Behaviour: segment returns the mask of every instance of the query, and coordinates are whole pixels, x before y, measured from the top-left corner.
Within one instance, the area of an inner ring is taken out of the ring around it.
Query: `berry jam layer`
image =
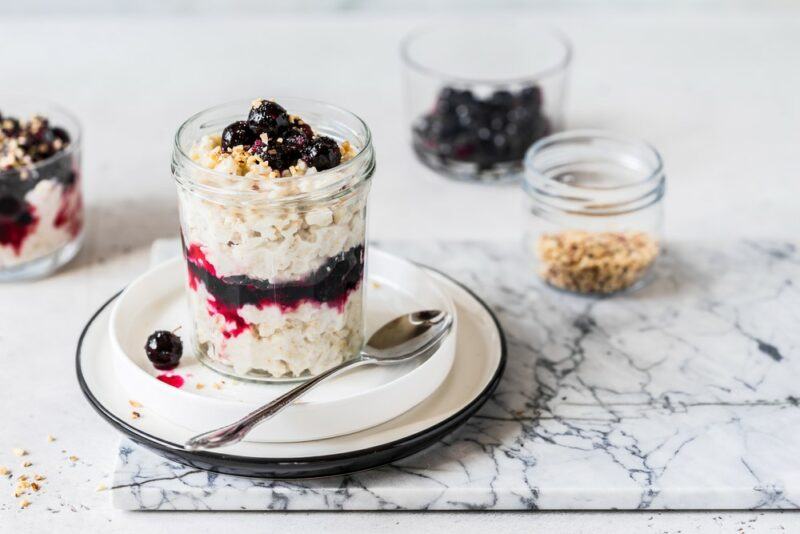
[[[272,283],[266,280],[257,280],[244,275],[219,277],[214,267],[207,259],[200,246],[192,244],[185,249],[190,287],[196,289],[198,281],[202,283],[210,295],[214,297],[214,311],[226,316],[245,305],[253,305],[259,308],[270,306],[277,306],[284,312],[295,310],[302,303],[326,304],[341,311],[346,303],[349,294],[357,288],[362,280],[364,263],[364,246],[359,245],[330,258],[316,270],[302,279],[288,282]]]

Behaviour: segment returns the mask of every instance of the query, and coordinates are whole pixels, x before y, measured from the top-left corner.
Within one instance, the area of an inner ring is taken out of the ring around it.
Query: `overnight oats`
[[[0,111],[0,280],[8,281],[43,276],[50,273],[74,257],[80,246],[83,223],[83,206],[80,188],[79,131],[76,121],[61,110],[51,108],[25,115],[11,115],[11,109]],[[22,105],[20,109],[40,109]]]
[[[257,380],[291,379],[314,375],[357,355],[364,343],[363,294],[366,202],[375,160],[368,127],[350,112],[322,103],[297,99],[259,99],[252,102],[237,102],[206,110],[188,120],[178,131],[172,169],[178,188],[193,345],[200,360],[217,371],[241,378]]]

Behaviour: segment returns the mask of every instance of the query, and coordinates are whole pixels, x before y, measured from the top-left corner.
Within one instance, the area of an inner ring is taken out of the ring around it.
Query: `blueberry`
[[[7,195],[0,198],[0,217],[9,218],[15,218],[20,212],[22,208],[22,205],[18,199],[13,196]]]
[[[251,146],[259,136],[251,129],[246,121],[236,121],[225,128],[222,133],[221,149],[227,152],[237,146]]]
[[[68,133],[64,128],[57,127],[52,128],[52,132],[55,138],[61,141],[65,145],[70,142],[70,137]]]
[[[514,104],[514,97],[509,91],[505,90],[498,90],[493,93],[489,99],[489,104],[496,107],[500,109],[506,109],[510,107]]]
[[[54,140],[54,136],[49,125],[49,121],[45,118],[40,116],[35,116],[30,123],[29,134],[34,144],[50,143]]]
[[[313,130],[310,125],[306,123],[297,117],[292,116],[290,119],[290,124],[289,128],[293,130],[298,130],[304,134],[309,140],[313,138],[314,134]]]
[[[249,127],[258,134],[265,133],[269,136],[276,136],[281,134],[289,125],[289,118],[288,114],[284,108],[275,102],[267,100],[258,100],[249,112],[248,121]]]
[[[171,332],[162,330],[159,330],[150,335],[147,340],[145,350],[148,358],[157,370],[170,370],[177,367],[182,356],[183,347],[180,338]]]
[[[282,134],[283,144],[287,147],[297,152],[298,157],[311,141],[314,134],[308,135],[307,131],[301,127],[293,127]],[[304,124],[303,126],[308,126]]]
[[[314,139],[303,151],[302,158],[310,167],[316,168],[316,170],[321,171],[335,167],[341,162],[341,152],[337,143],[334,139],[326,136],[321,136]]]
[[[519,99],[522,104],[537,110],[541,107],[542,97],[541,89],[537,86],[530,86],[522,89],[519,94]]]
[[[300,158],[300,152],[289,145],[282,141],[271,140],[267,145],[261,145],[255,154],[269,165],[274,170],[280,171],[287,170],[290,166],[295,165]]]
[[[0,131],[7,136],[16,136],[21,130],[19,121],[15,118],[11,117],[4,117],[0,123]]]

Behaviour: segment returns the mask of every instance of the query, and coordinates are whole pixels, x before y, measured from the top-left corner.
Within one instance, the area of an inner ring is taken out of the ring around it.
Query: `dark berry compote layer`
[[[209,295],[213,297],[208,303],[210,310],[225,317],[227,324],[223,336],[234,337],[243,333],[249,325],[238,312],[243,306],[250,305],[262,309],[268,306],[276,306],[283,314],[297,310],[303,304],[335,308],[339,313],[343,312],[350,293],[358,289],[363,276],[364,256],[364,247],[359,245],[328,259],[319,267],[304,278],[283,282],[254,279],[246,275],[219,276],[214,267],[208,260],[200,247],[194,245],[184,250],[188,267],[190,288],[196,291],[198,283],[202,283]]]
[[[52,126],[45,117],[37,116],[25,121],[0,113],[0,268],[16,266],[46,255],[60,248],[78,235],[82,226],[82,201],[77,185],[78,178],[77,167],[67,149],[70,145],[70,136],[63,128]]]
[[[550,123],[542,112],[542,92],[538,86],[529,86],[514,91],[498,90],[484,98],[476,96],[472,91],[448,87],[441,90],[431,111],[418,119],[412,127],[414,149],[423,162],[437,170],[481,174],[496,171],[501,173],[519,170],[525,153],[534,142],[550,133]]]
[[[216,202],[179,187],[184,254],[187,262],[189,299],[195,339],[202,360],[233,367],[233,374],[264,373],[274,377],[293,377],[321,372],[356,354],[363,343],[362,279],[364,271],[365,195],[340,191],[322,199],[281,202],[284,197],[315,193],[315,187],[322,187],[333,173],[319,174],[350,160],[356,152],[350,144],[319,133],[300,116],[289,113],[276,101],[261,99],[254,101],[244,117],[231,122],[217,135],[207,135],[195,141],[188,155],[203,168],[192,178],[225,190],[228,196]]]

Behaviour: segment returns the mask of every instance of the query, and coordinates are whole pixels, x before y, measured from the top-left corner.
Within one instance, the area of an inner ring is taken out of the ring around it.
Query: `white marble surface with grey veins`
[[[600,300],[570,296],[547,288],[532,279],[517,248],[483,243],[391,245],[383,247],[440,268],[475,290],[497,313],[509,337],[509,366],[495,396],[461,429],[428,450],[390,466],[350,476],[307,481],[275,481],[240,478],[192,470],[164,460],[129,442],[123,442],[113,483],[115,506],[132,509],[262,510],[355,509],[680,509],[797,508],[800,501],[800,310],[800,249],[789,242],[717,241],[712,243],[672,242],[652,285],[633,295]]]

